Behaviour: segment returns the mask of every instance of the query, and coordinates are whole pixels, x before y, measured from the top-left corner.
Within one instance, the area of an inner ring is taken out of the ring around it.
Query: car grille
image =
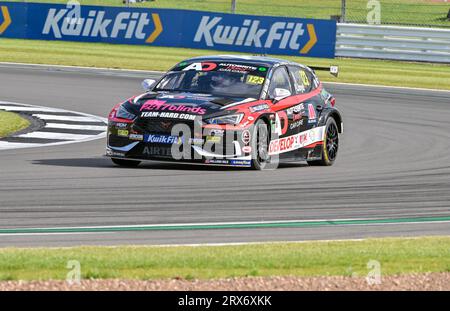
[[[112,147],[123,147],[130,144],[131,143],[128,137],[122,137],[114,135],[109,135],[108,144]]]
[[[172,130],[175,125],[180,124],[187,125],[193,134],[194,126],[194,121],[180,120],[157,118],[146,118],[144,119],[138,119],[134,125],[134,129],[145,133],[164,134],[171,134]]]

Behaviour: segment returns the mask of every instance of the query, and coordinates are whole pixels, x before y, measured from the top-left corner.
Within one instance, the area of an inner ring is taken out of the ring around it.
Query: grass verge
[[[0,138],[8,136],[10,134],[26,128],[30,125],[30,122],[27,120],[14,113],[2,111],[0,111]]]
[[[9,62],[31,63],[114,68],[166,71],[176,63],[186,58],[203,55],[220,54],[225,52],[205,50],[145,46],[116,45],[112,44],[44,41],[9,39],[0,39],[0,61]],[[378,60],[348,59],[325,59],[298,57],[286,57],[281,57],[309,65],[323,66],[333,64],[340,66],[340,75],[337,79],[327,73],[319,73],[323,81],[328,81],[414,87],[450,90],[450,65],[422,63],[414,63]]]
[[[68,261],[75,260],[79,262],[83,279],[100,279],[111,278],[134,279],[192,278],[207,279],[244,276],[281,276],[285,275],[300,276],[356,275],[365,276],[372,268],[367,266],[370,260],[376,260],[380,263],[382,275],[431,272],[450,272],[450,237],[423,237],[421,238],[390,238],[355,241],[308,242],[302,243],[275,243],[229,246],[202,246],[158,247],[138,246],[104,247],[48,248],[36,248],[20,249],[12,248],[0,249],[0,280],[34,280],[65,279],[68,272]]]

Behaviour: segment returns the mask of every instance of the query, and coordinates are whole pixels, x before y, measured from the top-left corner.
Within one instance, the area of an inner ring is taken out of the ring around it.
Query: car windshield
[[[209,94],[218,96],[235,97],[258,98],[265,80],[268,68],[263,66],[249,65],[245,64],[229,63],[208,62],[190,63],[185,62],[179,64],[163,77],[154,90],[157,91],[173,91],[199,93]]]

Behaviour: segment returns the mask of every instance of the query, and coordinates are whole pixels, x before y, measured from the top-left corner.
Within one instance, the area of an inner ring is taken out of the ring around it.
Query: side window
[[[289,76],[287,70],[284,66],[283,66],[276,69],[275,70],[272,76],[269,88],[268,94],[270,98],[274,98],[274,92],[276,88],[280,88],[288,90],[292,93],[292,88],[290,82]]]
[[[299,94],[306,93],[311,91],[311,90],[315,88],[315,83],[313,78],[312,77],[312,73],[305,69],[300,67],[294,66],[290,66],[289,68],[291,76],[294,82],[295,93]]]
[[[181,75],[174,72],[175,73],[170,73],[165,76],[159,83],[156,88],[159,89],[172,89],[180,87],[180,82],[183,81],[184,77],[186,73],[181,74]]]
[[[317,76],[313,71],[309,70],[307,70],[307,74],[310,79],[312,83],[312,90],[317,89],[315,88],[319,87],[320,82],[319,81]]]

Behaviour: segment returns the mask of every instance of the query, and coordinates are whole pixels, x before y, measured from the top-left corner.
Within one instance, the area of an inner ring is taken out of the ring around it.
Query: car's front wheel
[[[111,158],[112,162],[115,164],[119,166],[126,167],[136,167],[142,162],[138,161],[128,160],[113,158]]]
[[[267,123],[260,119],[255,124],[252,137],[252,160],[253,168],[257,170],[261,170],[265,169],[270,162],[269,150],[270,136],[270,132]]]
[[[337,157],[339,146],[339,132],[335,119],[330,117],[326,122],[324,139],[323,142],[322,157],[320,160],[308,161],[308,164],[312,166],[329,166],[333,165]]]

